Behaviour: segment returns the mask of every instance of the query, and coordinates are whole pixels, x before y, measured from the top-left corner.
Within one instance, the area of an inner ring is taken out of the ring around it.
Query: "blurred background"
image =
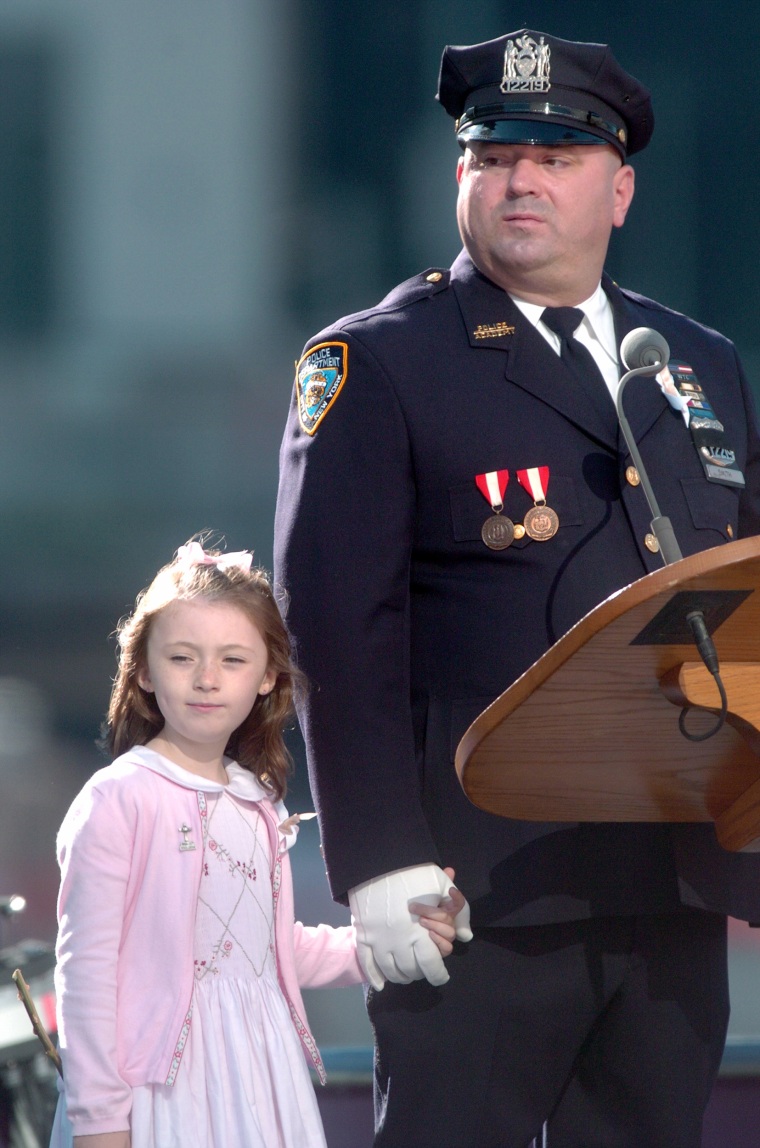
[[[625,229],[616,235],[608,268],[621,283],[688,313],[734,338],[754,386],[760,386],[760,327],[757,320],[760,242],[754,186],[760,167],[760,9],[742,0],[673,0],[616,6],[591,0],[381,0],[0,0],[0,882],[0,894],[21,893],[29,900],[26,915],[4,925],[3,940],[55,937],[55,831],[74,792],[103,761],[94,747],[115,667],[112,629],[142,586],[192,533],[209,527],[225,534],[230,549],[254,548],[259,562],[270,568],[278,449],[296,360],[307,337],[333,318],[376,302],[398,281],[425,268],[448,265],[460,249],[454,220],[456,147],[452,123],[433,99],[443,44],[477,42],[526,26],[569,38],[611,42],[619,61],[653,90],[658,125],[651,147],[634,161],[639,190]],[[732,925],[733,1045],[760,1040],[760,945],[748,927]],[[360,994],[341,991],[308,1002],[319,1039],[333,1047],[370,1045]],[[305,920],[346,920],[327,895],[314,823],[304,826],[295,858],[298,906]],[[310,805],[303,764],[300,760],[290,808]]]

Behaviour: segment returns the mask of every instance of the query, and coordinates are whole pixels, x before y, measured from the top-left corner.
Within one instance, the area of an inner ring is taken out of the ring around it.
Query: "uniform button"
[[[625,474],[626,479],[629,484],[634,487],[639,485],[641,480],[638,471],[635,466],[632,465],[627,467]]]
[[[430,283],[436,283],[440,282],[443,277],[442,273],[438,271],[430,272],[426,277],[426,281]]]
[[[656,536],[652,533],[648,533],[644,538],[645,545],[650,552],[655,553],[659,552],[660,546]]]
[[[734,537],[734,531],[732,525],[729,523],[726,528],[726,532],[730,539]]]
[[[517,523],[514,526],[514,538],[518,540],[524,537],[526,532],[524,525]]]

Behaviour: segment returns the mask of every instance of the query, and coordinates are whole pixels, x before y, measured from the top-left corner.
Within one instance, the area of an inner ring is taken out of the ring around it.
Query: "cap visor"
[[[595,144],[611,144],[622,151],[620,143],[606,134],[588,131],[554,122],[535,120],[499,119],[466,124],[456,135],[460,143],[480,142],[515,143],[552,145]]]

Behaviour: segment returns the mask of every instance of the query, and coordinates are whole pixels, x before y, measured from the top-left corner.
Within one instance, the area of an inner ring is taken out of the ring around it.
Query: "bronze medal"
[[[511,520],[500,513],[496,513],[485,521],[481,530],[481,537],[486,546],[493,550],[499,551],[507,548],[512,544],[515,534],[515,527]]]
[[[559,520],[556,512],[546,505],[535,505],[527,513],[524,519],[525,533],[534,541],[546,541],[555,535],[559,527]]]
[[[502,514],[505,493],[509,482],[509,471],[505,469],[496,471],[485,472],[474,477],[478,489],[491,507],[494,515],[485,521],[481,529],[481,537],[487,548],[498,551],[508,548],[512,543],[515,536],[515,527],[512,520]]]

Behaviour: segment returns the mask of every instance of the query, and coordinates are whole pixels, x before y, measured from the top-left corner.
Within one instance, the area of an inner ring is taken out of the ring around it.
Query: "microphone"
[[[664,337],[651,328],[640,327],[633,330],[626,335],[621,344],[620,351],[621,359],[628,370],[650,367],[655,368],[650,372],[655,375],[658,370],[668,362],[670,357],[670,348]]]
[[[670,520],[661,513],[623,409],[622,399],[625,386],[630,379],[637,376],[653,376],[666,365],[670,356],[670,350],[666,340],[656,331],[650,328],[639,327],[628,333],[621,343],[620,354],[622,362],[628,369],[620,380],[616,400],[617,414],[628,448],[640,477],[642,486],[652,515],[651,528],[660,546],[660,553],[666,565],[679,560],[683,557],[678,544]]]

